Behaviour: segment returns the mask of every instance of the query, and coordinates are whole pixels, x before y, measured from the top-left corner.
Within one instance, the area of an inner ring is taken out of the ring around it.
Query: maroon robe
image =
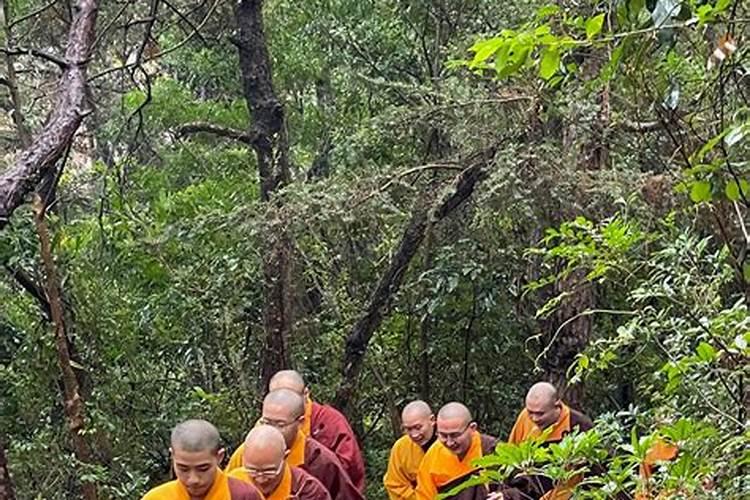
[[[337,410],[330,406],[312,402],[310,417],[310,431],[309,436],[313,438],[336,454],[353,484],[362,494],[365,490],[365,470],[364,461],[354,433],[345,417]]]
[[[355,487],[336,454],[313,438],[307,437],[305,441],[305,447],[304,462],[300,467],[321,482],[330,494],[333,500],[364,500],[362,493]]]
[[[291,467],[292,482],[291,491],[291,498],[295,500],[332,500],[330,495],[324,486],[314,477],[302,469],[295,467]]]

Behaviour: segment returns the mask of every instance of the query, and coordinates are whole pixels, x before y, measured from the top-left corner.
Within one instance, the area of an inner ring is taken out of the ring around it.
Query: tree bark
[[[288,157],[288,142],[285,126],[284,108],[274,91],[270,58],[265,36],[262,12],[263,0],[241,0],[235,3],[235,15],[239,29],[239,36],[235,41],[238,48],[245,98],[252,117],[249,135],[254,138],[252,144],[257,160],[261,189],[261,200],[268,205],[268,224],[263,263],[264,289],[264,321],[265,341],[261,364],[261,389],[265,388],[271,376],[278,370],[288,368],[291,364],[287,344],[293,320],[291,275],[292,247],[291,237],[285,227],[282,212],[282,202],[279,192],[290,180]]]
[[[348,415],[351,411],[352,398],[363,363],[367,347],[374,333],[380,325],[394,295],[398,292],[409,265],[424,239],[429,226],[443,219],[473,194],[477,184],[487,176],[487,167],[494,157],[495,148],[491,148],[476,155],[467,162],[469,166],[455,178],[452,188],[430,208],[420,201],[415,208],[389,264],[380,279],[362,315],[352,328],[346,340],[342,371],[342,380],[338,388],[333,404]]]
[[[87,68],[94,39],[98,5],[97,0],[79,0],[73,10],[74,16],[70,26],[62,76],[58,84],[56,100],[50,116],[42,130],[20,154],[9,169],[0,176],[0,231],[7,225],[12,214],[24,201],[45,173],[52,169],[70,144],[82,120],[90,112],[86,107],[87,81]]]
[[[8,464],[6,456],[6,441],[4,435],[0,435],[0,500],[15,500],[15,496],[13,487],[8,468]]]
[[[33,203],[35,223],[40,244],[40,251],[46,275],[46,293],[49,300],[59,366],[62,374],[64,411],[67,418],[75,455],[78,461],[84,464],[92,463],[92,452],[84,436],[85,424],[85,406],[81,393],[79,382],[72,367],[69,342],[67,336],[59,280],[51,252],[51,246],[49,233],[45,219],[45,208],[44,203],[40,196],[36,195]],[[98,495],[95,483],[81,481],[81,487],[82,497],[86,500],[96,500]]]

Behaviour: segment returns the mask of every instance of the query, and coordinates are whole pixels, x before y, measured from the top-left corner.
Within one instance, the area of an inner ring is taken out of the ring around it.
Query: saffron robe
[[[395,442],[390,453],[387,470],[383,478],[383,483],[390,500],[416,500],[417,471],[426,452],[436,439],[436,434],[433,430],[433,436],[423,447],[416,443],[407,435],[403,435]]]
[[[417,476],[417,486],[415,491],[417,500],[434,500],[438,494],[448,492],[479,471],[476,467],[472,465],[472,461],[493,452],[496,441],[494,437],[489,436],[473,431],[470,447],[462,460],[439,441],[435,442],[426,453],[418,469]],[[481,485],[468,488],[449,498],[457,500],[481,500],[485,499],[489,490],[486,486]]]
[[[305,417],[302,427],[303,434],[313,438],[336,454],[347,473],[351,481],[362,494],[365,490],[365,466],[361,451],[355,435],[346,418],[337,410],[330,406],[317,403],[308,398],[305,407]]]
[[[235,478],[226,476],[222,471],[217,469],[213,485],[204,498],[204,500],[262,500],[264,496],[253,486]],[[188,492],[182,483],[177,480],[173,480],[157,487],[151,490],[144,496],[142,500],[190,500],[191,498]]]
[[[303,470],[298,468],[285,465],[282,480],[273,492],[266,496],[264,500],[331,500],[330,495],[323,485],[316,479]],[[230,476],[252,484],[252,478],[244,468],[236,468],[230,472]]]
[[[333,452],[312,438],[307,437],[300,431],[292,445],[289,449],[289,453],[286,459],[287,464],[292,467],[299,467],[320,481],[334,500],[364,500],[363,496],[351,481],[338,458]],[[243,466],[242,459],[244,451],[244,443],[233,452],[226,470],[232,470]]]
[[[582,478],[576,477],[564,484],[554,487],[553,481],[543,476],[537,475],[533,476],[520,476],[511,481],[509,491],[502,490],[507,497],[514,498],[514,493],[523,492],[526,496],[519,498],[541,498],[545,500],[566,500],[571,497],[572,489]],[[545,442],[549,444],[559,442],[576,428],[583,433],[593,427],[592,421],[585,415],[563,404],[558,420],[552,425],[552,429]],[[537,427],[529,417],[526,408],[520,412],[508,438],[510,443],[517,444],[527,439],[539,436],[543,430]]]

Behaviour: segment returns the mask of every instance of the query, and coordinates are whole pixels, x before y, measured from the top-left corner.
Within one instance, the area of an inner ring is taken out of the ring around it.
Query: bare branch
[[[258,139],[258,134],[256,133],[231,128],[206,122],[189,122],[178,127],[173,131],[180,137],[186,136],[191,134],[204,133],[215,135],[219,137],[235,140],[252,146]]]
[[[15,26],[42,13],[56,4],[60,0],[53,0],[48,3],[29,13],[20,17],[9,22],[8,29],[11,29]]]
[[[28,148],[19,154],[12,166],[0,175],[0,231],[8,224],[11,215],[24,201],[27,195],[31,193],[40,179],[52,168],[63,155],[79,127],[85,115],[89,113],[86,102],[87,88],[86,71],[94,36],[98,7],[97,0],[78,0],[74,10],[75,15],[70,27],[65,58],[68,62],[58,83],[57,94],[54,106],[47,122]]]
[[[70,64],[68,61],[53,54],[40,50],[32,48],[16,47],[0,47],[0,52],[4,53],[7,55],[29,55],[54,63],[62,69],[67,68]]]

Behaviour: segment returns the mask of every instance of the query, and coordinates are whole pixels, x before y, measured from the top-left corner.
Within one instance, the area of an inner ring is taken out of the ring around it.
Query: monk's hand
[[[495,493],[490,493],[486,498],[486,500],[504,500],[504,496],[502,492],[493,492]]]

